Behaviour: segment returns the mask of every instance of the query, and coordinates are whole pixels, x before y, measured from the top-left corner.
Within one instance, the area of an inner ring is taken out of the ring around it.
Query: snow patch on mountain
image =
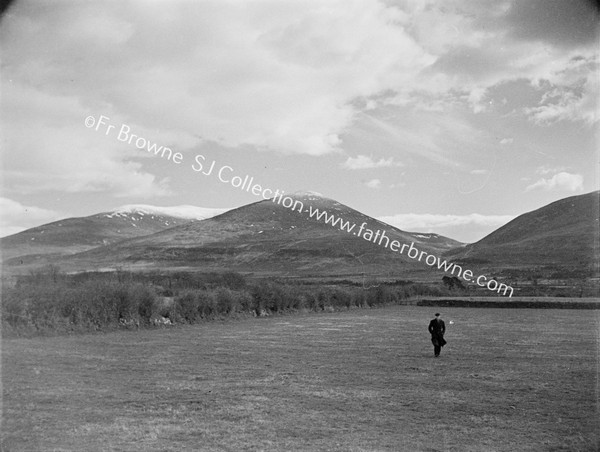
[[[107,217],[127,215],[133,214],[146,215],[169,216],[183,219],[194,220],[200,220],[214,217],[231,209],[224,208],[206,208],[189,205],[174,206],[166,207],[138,204],[125,205],[113,210]]]
[[[293,192],[292,195],[299,196],[307,196],[324,197],[324,195],[318,192],[313,191],[299,190],[300,191]]]

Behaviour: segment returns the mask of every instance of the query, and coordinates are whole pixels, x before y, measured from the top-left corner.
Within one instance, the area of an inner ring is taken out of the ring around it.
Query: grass
[[[229,321],[151,330],[127,331],[66,337],[3,340],[2,349],[3,402],[2,451],[155,451],[178,450],[241,451],[335,450],[346,451],[591,451],[597,449],[597,419],[598,311],[559,310],[443,308],[449,343],[435,360],[426,327],[435,307],[395,306],[383,308]]]

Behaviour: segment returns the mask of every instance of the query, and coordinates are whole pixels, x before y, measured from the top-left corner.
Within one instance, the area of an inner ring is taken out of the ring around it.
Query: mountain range
[[[4,273],[18,274],[48,263],[59,265],[64,271],[109,270],[119,268],[134,270],[167,270],[210,271],[231,270],[262,275],[338,277],[375,276],[400,279],[432,280],[441,278],[441,271],[413,261],[405,255],[393,252],[372,240],[356,236],[357,229],[385,232],[387,239],[412,244],[419,250],[457,262],[498,272],[509,268],[522,269],[560,266],[576,273],[597,274],[598,250],[598,208],[600,191],[564,199],[522,215],[475,243],[467,245],[434,233],[407,232],[376,220],[336,201],[314,193],[290,194],[289,205],[298,206],[296,210],[273,200],[264,200],[221,213],[217,210],[195,212],[191,207],[166,210],[149,206],[132,206],[83,218],[71,218],[34,228],[0,239]],[[327,212],[328,221],[311,214]],[[341,223],[332,224],[335,217],[346,223],[346,228],[341,228]],[[346,230],[355,225],[351,233]]]
[[[222,213],[225,209],[198,208],[194,206],[160,207],[145,205],[126,205],[109,212],[101,213],[85,217],[69,218],[38,226],[0,239],[0,247],[3,263],[21,262],[29,264],[42,263],[51,258],[74,254],[98,247],[112,244],[125,239],[147,235],[192,221],[198,221]]]

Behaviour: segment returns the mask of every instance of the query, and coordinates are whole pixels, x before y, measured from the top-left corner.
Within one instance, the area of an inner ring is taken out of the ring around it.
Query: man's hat
[[[436,318],[437,317],[440,316],[440,313],[435,313]]]

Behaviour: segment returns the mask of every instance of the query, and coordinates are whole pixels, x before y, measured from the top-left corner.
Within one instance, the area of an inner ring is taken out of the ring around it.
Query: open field
[[[261,318],[158,329],[63,337],[3,340],[2,347],[3,404],[2,451],[93,451],[100,450],[143,451],[189,450],[232,451],[270,450],[411,451],[591,451],[598,448],[597,380],[599,311],[561,310],[441,308],[447,327],[447,346],[435,360],[426,327],[436,307],[396,306],[377,309],[359,309],[342,312]]]

